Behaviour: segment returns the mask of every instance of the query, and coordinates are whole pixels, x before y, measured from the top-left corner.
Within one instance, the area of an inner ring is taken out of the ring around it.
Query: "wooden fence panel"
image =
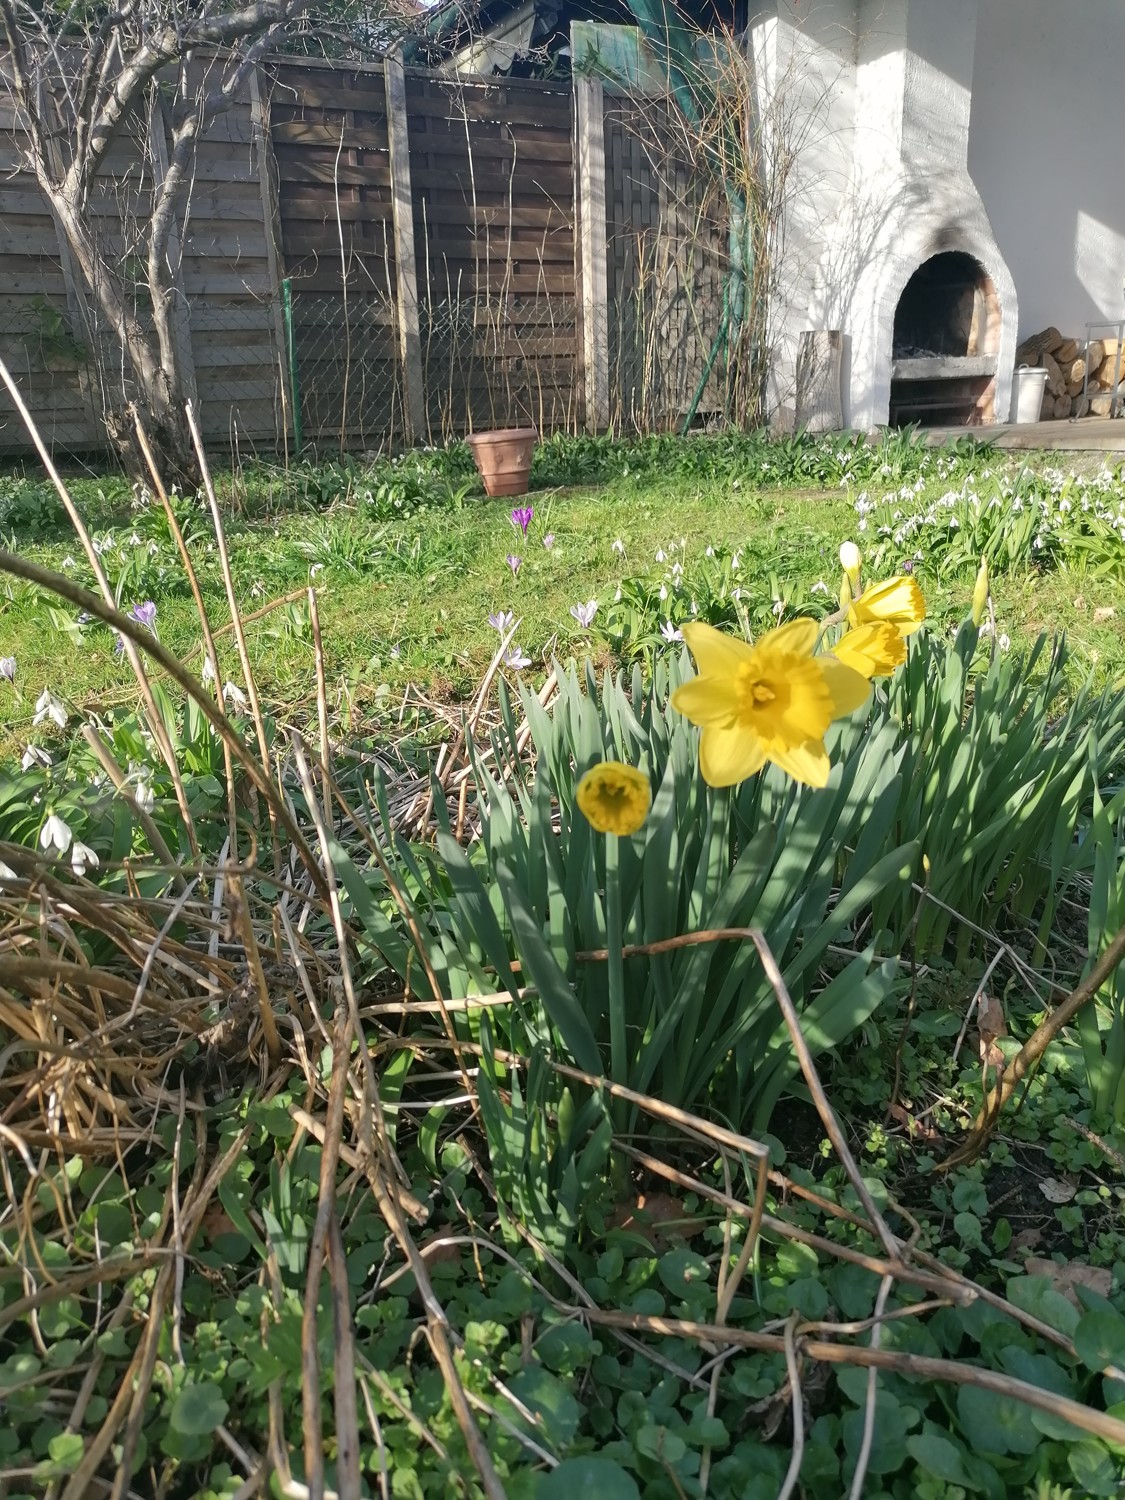
[[[275,57],[202,136],[174,260],[178,337],[196,385],[204,436],[211,443],[282,448],[293,429],[293,374],[305,437],[323,447],[396,447],[411,436],[438,441],[486,427],[533,424],[544,432],[583,424],[591,359],[601,359],[597,423],[644,428],[670,425],[687,410],[720,319],[724,234],[692,163],[662,146],[659,107],[606,100],[604,133],[605,241],[590,239],[607,266],[600,327],[583,342],[576,227],[573,100],[568,82],[454,80],[411,69],[394,77],[406,100],[392,153],[384,67]],[[72,355],[74,346],[108,337],[74,282],[47,204],[20,162],[21,137],[0,66],[0,351],[32,393],[49,442],[76,449],[103,445],[102,401],[93,368]],[[113,144],[93,199],[92,215],[108,253],[123,266],[139,255],[161,153],[126,133]],[[0,452],[27,449],[27,439],[0,398]],[[279,284],[290,278],[296,371],[289,372]],[[61,318],[72,337],[69,363],[46,335]],[[396,240],[413,267],[414,279],[399,274]],[[705,393],[704,408],[718,404],[718,376]],[[391,162],[400,190],[396,227]]]
[[[652,98],[640,103],[606,96],[606,116],[608,334],[612,425],[615,429],[660,430],[677,424],[689,411],[722,316],[723,278],[727,255],[724,216],[715,186],[686,156],[682,147],[669,147],[674,136],[663,116],[667,106]],[[699,415],[720,412],[723,404],[720,372],[714,373],[701,397]]]
[[[369,447],[398,442],[403,436],[403,388],[395,328],[396,272],[385,86],[381,70],[289,62],[277,68],[271,101],[271,131],[279,178],[279,203],[283,264],[292,282],[293,320],[304,437],[319,444]]]
[[[578,426],[582,403],[577,319],[571,89],[566,85],[521,82],[477,83],[416,72],[407,74],[406,87],[423,362],[430,431],[435,440],[473,429],[533,424],[543,431]]]

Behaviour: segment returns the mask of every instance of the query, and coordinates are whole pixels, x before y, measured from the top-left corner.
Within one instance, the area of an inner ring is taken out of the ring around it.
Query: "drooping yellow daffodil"
[[[577,803],[584,816],[598,832],[629,836],[638,830],[644,822],[651,804],[651,788],[648,778],[636,768],[620,762],[606,761],[593,766],[579,781],[576,792]]]
[[[764,635],[752,646],[700,622],[683,625],[683,633],[700,674],[674,691],[671,705],[701,728],[700,766],[705,782],[714,787],[732,786],[750,777],[771,761],[801,783],[823,788],[831,766],[822,740],[830,723],[860,707],[867,700],[870,685],[862,675],[831,656],[813,656],[820,627],[812,619],[798,619]]]
[[[910,576],[899,576],[865,589],[859,597],[853,600],[848,610],[848,622],[853,628],[861,625],[882,622],[893,625],[906,637],[920,628],[926,616],[925,601],[917,581]]]
[[[973,624],[979,627],[983,620],[987,609],[990,587],[988,567],[986,560],[982,558],[976,579],[972,598],[971,615]]]
[[[847,632],[831,650],[835,658],[868,679],[879,676],[890,676],[906,659],[906,639],[895,625],[879,622],[860,626]]]

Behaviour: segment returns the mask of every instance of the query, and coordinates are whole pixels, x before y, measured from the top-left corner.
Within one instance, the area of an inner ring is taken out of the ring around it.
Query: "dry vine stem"
[[[987,1098],[969,1136],[941,1165],[944,1171],[975,1159],[986,1143],[1002,1110],[1032,1066],[1041,1058],[1049,1044],[1086,1004],[1092,1001],[1101,987],[1109,980],[1125,956],[1125,928],[1121,928],[1097,960],[1090,973],[1040,1024],[1009,1063],[999,1081]]]
[[[389,1149],[379,1094],[368,1048],[362,1044],[359,1049],[364,1079],[360,1095],[360,1134],[364,1152],[363,1164],[378,1207],[414,1272],[417,1289],[426,1311],[429,1344],[444,1379],[452,1407],[488,1500],[507,1500],[472,1411],[454,1360],[445,1313],[433,1289],[425,1263],[412,1237],[398,1198],[397,1185],[389,1168]],[[348,940],[329,852],[329,837],[319,806],[299,735],[292,734],[295,759],[323,853],[325,881],[329,892],[329,905],[339,950],[342,980],[351,1026],[360,1040],[364,1035],[348,955]],[[335,1132],[337,1151],[343,1118]],[[329,1151],[330,1137],[326,1129],[324,1148]]]

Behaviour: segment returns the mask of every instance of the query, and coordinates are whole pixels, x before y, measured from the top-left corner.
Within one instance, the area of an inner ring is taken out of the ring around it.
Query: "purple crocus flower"
[[[591,599],[585,604],[580,603],[570,607],[569,613],[581,628],[586,629],[591,625],[598,607],[596,600]]]
[[[153,601],[149,600],[139,604],[134,604],[129,613],[130,617],[150,630],[153,630],[157,609],[156,605]]]
[[[534,515],[534,507],[516,507],[511,512],[511,518],[513,525],[518,526],[525,538]]]
[[[682,632],[669,620],[662,624],[660,632],[662,637],[666,642],[671,643],[678,642],[683,640]]]
[[[513,574],[513,577],[517,576],[522,564],[522,558],[509,553],[505,559]]]
[[[531,665],[531,658],[525,654],[519,646],[512,645],[506,653],[504,659],[504,665],[511,669],[523,669]]]
[[[501,611],[488,615],[488,622],[491,627],[503,635],[513,623],[514,616],[512,611]]]
[[[555,543],[555,538],[554,533],[548,533],[542,537],[542,543],[545,549],[549,551],[553,550]]]
[[[9,656],[5,657],[0,657],[0,677],[14,684],[17,668],[17,662],[15,656]]]

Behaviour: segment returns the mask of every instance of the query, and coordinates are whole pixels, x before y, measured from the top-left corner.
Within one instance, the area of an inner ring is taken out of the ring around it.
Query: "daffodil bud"
[[[975,626],[980,626],[986,613],[989,595],[989,578],[987,562],[982,559],[975,582],[972,599],[972,621]]]
[[[840,564],[849,580],[853,593],[857,589],[862,562],[862,556],[858,547],[855,543],[849,540],[844,542],[839,549]]]

